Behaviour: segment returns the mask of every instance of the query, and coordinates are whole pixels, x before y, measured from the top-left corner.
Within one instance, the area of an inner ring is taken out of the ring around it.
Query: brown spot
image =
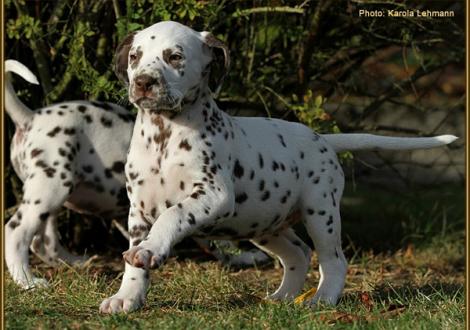
[[[190,144],[188,143],[187,139],[184,139],[180,142],[179,147],[180,149],[184,149],[188,151],[190,151],[192,148]]]
[[[36,148],[32,150],[31,153],[31,158],[33,158],[37,156],[43,152],[43,150]]]
[[[12,230],[19,226],[20,224],[19,222],[15,221],[10,221],[8,224],[9,226]]]
[[[137,67],[143,55],[143,53],[140,48],[138,48],[135,53],[136,54],[132,54],[130,60],[129,58],[130,62],[131,68],[134,69]]]
[[[175,69],[179,69],[183,68],[183,62],[182,64],[183,57],[182,55],[174,53],[171,49],[168,48],[162,51],[162,57],[164,61],[165,62],[170,65]],[[181,46],[179,50],[182,50]]]
[[[118,46],[115,55],[114,70],[118,78],[122,81],[128,83],[127,71],[128,63],[128,59],[129,51],[132,46],[134,36],[137,32],[132,32],[124,38]]]

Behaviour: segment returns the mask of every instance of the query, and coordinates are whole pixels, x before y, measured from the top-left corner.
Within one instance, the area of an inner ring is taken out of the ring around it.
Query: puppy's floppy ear
[[[229,50],[225,43],[219,39],[215,37],[212,33],[204,31],[201,35],[204,45],[210,48],[212,52],[212,60],[210,64],[209,87],[213,94],[217,95],[221,88],[224,79],[228,72],[230,64],[230,59]]]
[[[118,46],[115,53],[114,66],[114,70],[117,77],[127,86],[129,82],[127,73],[128,61],[128,55],[133,42],[134,36],[137,32],[132,32],[124,38]]]

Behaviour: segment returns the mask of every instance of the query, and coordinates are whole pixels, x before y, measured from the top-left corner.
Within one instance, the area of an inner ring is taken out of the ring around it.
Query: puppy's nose
[[[151,76],[146,74],[142,74],[142,75],[137,76],[134,80],[135,85],[137,90],[144,93],[150,89],[151,89],[151,87],[157,83],[157,79]]]

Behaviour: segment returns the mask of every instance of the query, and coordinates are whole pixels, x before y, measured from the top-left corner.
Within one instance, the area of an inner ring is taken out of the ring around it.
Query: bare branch
[[[285,13],[300,14],[304,14],[304,9],[303,9],[299,7],[277,6],[279,7],[259,7],[241,10],[236,12],[232,14],[232,17],[237,17],[246,16],[254,14],[265,13]]]

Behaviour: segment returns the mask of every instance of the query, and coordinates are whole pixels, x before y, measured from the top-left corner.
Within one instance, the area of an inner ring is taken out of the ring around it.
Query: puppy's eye
[[[129,57],[130,62],[131,61],[135,61],[137,59],[137,55],[135,54],[130,54]]]
[[[171,56],[170,54],[169,60],[170,64],[172,62],[177,62],[182,60],[183,59],[181,55],[179,54],[172,54]]]

